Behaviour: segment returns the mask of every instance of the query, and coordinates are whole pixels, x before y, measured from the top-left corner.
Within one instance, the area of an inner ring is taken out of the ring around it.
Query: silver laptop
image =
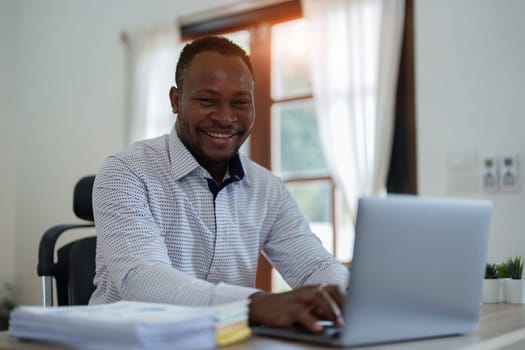
[[[368,197],[359,199],[354,250],[350,279],[344,310],[345,327],[338,329],[328,327],[322,334],[313,334],[299,327],[274,328],[270,327],[253,327],[255,334],[281,337],[336,346],[353,346],[402,341],[468,333],[478,328],[492,207],[490,201],[442,198],[429,198],[406,195],[394,195],[385,197]]]

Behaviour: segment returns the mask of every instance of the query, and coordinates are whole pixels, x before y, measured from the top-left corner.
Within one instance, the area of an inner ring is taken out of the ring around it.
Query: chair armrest
[[[96,226],[92,223],[90,224],[71,224],[57,225],[50,228],[44,233],[40,241],[39,246],[39,254],[38,259],[37,272],[38,276],[54,276],[54,256],[55,246],[58,239],[60,235],[64,232],[68,230],[79,228],[87,228]]]

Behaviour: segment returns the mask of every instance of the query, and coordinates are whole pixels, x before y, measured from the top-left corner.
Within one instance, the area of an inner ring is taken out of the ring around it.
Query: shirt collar
[[[232,158],[229,164],[228,169],[230,176],[231,177],[237,181],[243,179],[245,174],[244,171],[239,154],[237,152],[234,157],[235,158]]]
[[[170,162],[171,166],[171,170],[175,180],[179,180],[199,167],[201,166],[185,146],[179,138],[176,131],[174,126],[168,138],[169,154]]]
[[[169,154],[172,172],[175,180],[179,180],[190,173],[200,168],[206,173],[209,173],[203,169],[191,153],[182,142],[176,132],[175,127],[173,127],[168,139],[169,147]],[[236,181],[243,179],[245,176],[245,171],[239,154],[235,154],[235,155],[230,162],[228,167],[227,174]]]

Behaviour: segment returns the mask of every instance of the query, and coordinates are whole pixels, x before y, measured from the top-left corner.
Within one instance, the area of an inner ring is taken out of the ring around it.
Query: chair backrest
[[[92,200],[92,193],[95,177],[94,175],[90,176],[87,176],[80,179],[75,186],[74,190],[73,199],[73,210],[76,216],[81,219],[88,221],[94,221],[93,213]]]
[[[55,276],[57,291],[57,299],[58,305],[87,305],[90,297],[95,288],[93,284],[93,279],[95,275],[95,266],[96,236],[91,236],[74,241],[58,249],[57,254],[57,262],[55,265]]]
[[[92,191],[95,175],[81,178],[75,186],[73,198],[73,210],[77,217],[90,222],[85,224],[66,224],[56,225],[46,230],[40,241],[37,273],[41,277],[42,295],[42,303],[45,307],[54,305],[53,298],[53,279],[56,283],[58,305],[83,305],[88,303],[90,296],[94,289],[93,280],[95,273],[96,236],[82,238],[69,243],[58,249],[56,263],[54,258],[56,242],[64,232],[76,229],[93,227]]]

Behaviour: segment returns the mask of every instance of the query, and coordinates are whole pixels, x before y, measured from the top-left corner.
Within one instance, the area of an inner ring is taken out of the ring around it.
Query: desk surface
[[[411,350],[420,349],[431,350],[452,349],[475,350],[486,350],[490,349],[511,350],[525,349],[525,305],[501,304],[486,304],[482,306],[480,325],[479,329],[474,333],[461,336],[448,337],[376,346],[363,347],[357,349],[376,350]],[[280,350],[315,349],[335,349],[290,341],[285,341],[259,336],[254,336],[244,343],[222,348],[226,350],[261,350],[265,349]],[[24,342],[9,338],[7,331],[2,331],[0,335],[0,349],[25,350],[42,350],[63,349],[60,347],[45,345],[29,342]]]

